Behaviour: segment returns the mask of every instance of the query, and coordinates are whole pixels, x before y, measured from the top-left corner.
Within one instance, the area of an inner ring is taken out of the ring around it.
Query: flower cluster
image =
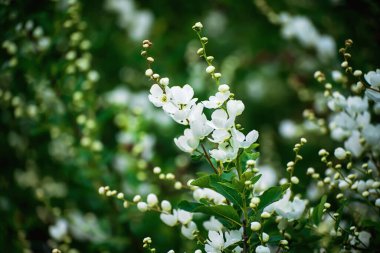
[[[217,144],[217,148],[210,150],[210,156],[217,161],[224,162],[235,160],[240,149],[245,149],[250,147],[258,138],[258,133],[255,129],[245,135],[240,131],[238,125],[235,121],[237,116],[241,115],[245,108],[243,101],[233,99],[233,95],[230,91],[230,87],[226,84],[222,84],[218,86],[218,92],[214,95],[210,96],[208,100],[197,103],[198,98],[194,98],[194,91],[192,87],[187,84],[182,87],[178,86],[169,87],[169,78],[160,78],[159,74],[156,73],[150,68],[144,73],[155,82],[150,89],[149,99],[156,107],[160,107],[178,123],[190,127],[185,129],[183,135],[174,139],[175,144],[183,151],[189,153],[194,153],[198,148],[201,142],[206,138],[211,142]],[[214,66],[210,65],[206,68],[206,72],[214,76],[216,75]],[[211,119],[208,120],[203,110],[206,108],[212,110]],[[150,47],[149,41],[144,41],[143,45],[147,45],[146,48]],[[152,57],[147,57],[147,62],[153,62]],[[200,23],[195,27],[201,27]]]

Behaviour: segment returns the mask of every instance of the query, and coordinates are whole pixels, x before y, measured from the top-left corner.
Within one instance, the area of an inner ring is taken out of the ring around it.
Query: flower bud
[[[250,227],[252,231],[259,231],[261,228],[261,224],[258,222],[252,222]]]
[[[169,212],[172,208],[171,203],[169,201],[165,200],[164,200],[161,202],[161,206],[162,210]]]
[[[336,158],[340,160],[344,160],[345,159],[347,154],[346,153],[345,149],[344,149],[340,147],[339,147],[335,149],[334,154]]]
[[[209,74],[214,72],[215,71],[215,67],[211,65],[206,68],[206,72],[209,73]]]
[[[153,207],[153,206],[157,205],[158,201],[158,199],[156,195],[152,193],[150,193],[149,195],[148,193],[147,199],[147,203],[149,207]]]
[[[169,78],[165,77],[163,78],[161,78],[160,83],[161,85],[165,86],[169,85]]]
[[[148,69],[145,71],[145,75],[149,77],[153,75],[153,70],[152,69]]]
[[[137,205],[138,210],[142,212],[146,212],[148,210],[148,206],[147,203],[143,202],[138,202]]]
[[[199,32],[203,27],[202,23],[200,22],[195,23],[192,27],[192,29]]]

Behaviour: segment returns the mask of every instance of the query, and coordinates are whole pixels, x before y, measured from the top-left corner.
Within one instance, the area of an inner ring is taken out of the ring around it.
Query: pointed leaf
[[[284,184],[284,185],[272,187],[265,191],[260,197],[260,202],[258,208],[260,210],[262,210],[267,206],[281,199],[284,193],[289,186],[289,184]]]
[[[312,214],[312,219],[314,224],[318,225],[320,222],[323,215],[324,204],[326,203],[327,197],[325,194],[321,199],[320,203],[316,206],[314,208]]]
[[[211,181],[210,186],[214,189],[219,193],[221,194],[232,203],[236,206],[238,206],[242,208],[242,198],[239,193],[232,184],[230,184],[226,182],[219,182]]]
[[[215,216],[223,219],[227,221],[230,225],[237,226],[241,226],[240,220],[239,216],[235,210],[232,206],[224,205],[206,206],[206,205],[194,202],[183,201],[178,204],[178,208],[188,211],[193,213],[198,212],[206,214]]]

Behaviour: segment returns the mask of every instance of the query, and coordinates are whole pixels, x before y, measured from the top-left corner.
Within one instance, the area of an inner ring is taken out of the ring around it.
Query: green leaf
[[[218,182],[211,180],[210,185],[214,189],[219,193],[221,194],[232,203],[236,206],[238,206],[242,208],[242,197],[232,184],[225,182]]]
[[[267,206],[281,199],[281,198],[286,190],[290,185],[291,184],[284,184],[284,185],[272,187],[265,191],[260,197],[260,202],[258,208],[258,210],[262,210]]]
[[[206,187],[210,187],[210,180],[212,180],[219,181],[219,177],[216,175],[204,175],[206,176],[202,176],[194,180],[191,184],[192,185],[204,188]]]
[[[191,154],[191,159],[194,161],[198,161],[205,155],[201,154],[193,154],[192,156]]]
[[[236,211],[232,206],[224,205],[207,206],[199,203],[184,201],[183,201],[178,204],[178,208],[188,211],[193,213],[198,212],[206,214],[215,216],[221,218],[225,220],[230,224],[234,226],[241,226],[240,220],[239,216]]]
[[[318,225],[320,222],[323,214],[324,204],[326,203],[327,197],[325,194],[321,199],[320,203],[315,207],[314,208],[312,214],[312,220],[314,224]]]
[[[262,174],[259,174],[255,176],[250,179],[250,181],[251,181],[253,185],[261,178]]]

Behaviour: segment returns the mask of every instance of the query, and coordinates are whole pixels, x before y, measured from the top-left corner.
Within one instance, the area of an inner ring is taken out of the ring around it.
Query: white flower
[[[204,222],[203,223],[204,228],[209,231],[221,231],[223,228],[224,227],[222,223],[221,223],[213,216],[211,216],[209,220]]]
[[[264,209],[265,212],[270,212],[274,211],[279,215],[291,221],[299,219],[302,215],[305,209],[307,200],[302,200],[297,197],[295,197],[293,201],[290,201],[291,190],[290,192],[289,188],[282,199],[278,201],[271,204]]]
[[[333,92],[332,97],[333,98],[329,100],[327,104],[329,108],[333,111],[340,111],[344,109],[346,105],[346,99],[343,95],[338,92]]]
[[[268,165],[259,165],[258,168],[261,175],[260,179],[259,180],[255,185],[255,191],[260,192],[265,190],[273,186],[277,183],[278,177],[275,169],[272,167]]]
[[[194,232],[198,231],[197,230],[197,227],[195,223],[192,221],[186,225],[182,225],[181,229],[181,233],[187,238],[191,240],[193,240],[195,237]]]
[[[242,240],[242,232],[238,230],[234,230],[229,232],[225,232],[224,236],[223,237],[223,232],[219,231],[220,232],[214,231],[209,231],[208,236],[207,244],[205,246],[205,251],[208,253],[220,253],[225,249],[230,246]]]
[[[209,231],[208,233],[208,237],[207,244],[205,244],[205,251],[208,253],[221,253],[224,248],[224,241],[223,232],[219,231],[220,232],[213,231]]]
[[[177,210],[173,210],[173,214],[169,214],[163,213],[160,214],[160,218],[162,221],[163,222],[167,225],[172,227],[176,225],[178,221]]]
[[[235,118],[237,116],[241,115],[245,108],[245,107],[242,101],[238,100],[229,100],[227,103],[227,111],[230,118]]]
[[[189,212],[184,210],[178,209],[177,213],[178,217],[178,221],[182,224],[185,225],[189,223],[192,219],[193,215],[193,213]]]
[[[256,253],[270,253],[270,249],[268,247],[261,245],[260,245],[256,247],[255,252]]]
[[[233,128],[232,132],[232,136],[234,140],[238,143],[239,147],[243,148],[247,148],[251,146],[258,138],[259,135],[257,131],[255,130],[250,131],[246,136],[238,130],[234,128]]]
[[[153,84],[150,90],[150,94],[148,97],[151,102],[157,107],[161,107],[169,101],[170,97],[170,92],[169,88],[165,88],[165,93],[158,84]]]
[[[332,37],[325,35],[321,36],[320,36],[315,46],[316,46],[318,56],[322,61],[326,61],[327,59],[331,59],[336,53],[336,46],[335,42],[332,38]]]
[[[347,98],[347,106],[346,110],[351,113],[360,113],[365,112],[368,108],[368,100],[365,96],[364,98],[357,96],[351,96]]]
[[[371,84],[371,88],[375,89],[380,91],[380,69],[377,69],[375,73],[375,71],[371,71],[364,75],[365,79],[370,86]],[[380,103],[380,93],[370,89],[366,89],[366,93],[365,91],[366,96],[377,103]]]
[[[369,246],[371,235],[371,234],[365,231],[361,231],[357,237],[351,235],[349,236],[350,244],[354,246],[356,246],[361,249],[368,248]]]
[[[227,84],[223,84],[219,86],[218,89],[219,92],[216,93],[215,96],[210,96],[208,101],[204,101],[202,102],[205,106],[206,108],[213,109],[219,108],[229,97],[230,95],[229,87]]]
[[[226,162],[234,160],[236,157],[239,149],[235,146],[233,146],[229,143],[222,143],[218,145],[218,149],[216,149],[210,150],[210,156],[217,160],[217,161]]]
[[[68,230],[68,225],[67,221],[63,219],[60,219],[56,221],[56,222],[53,226],[49,226],[49,233],[52,238],[59,241],[63,240],[64,236],[67,234]]]
[[[282,36],[288,39],[295,38],[304,46],[307,47],[314,46],[315,44],[318,40],[319,36],[318,32],[310,20],[305,17],[302,16],[298,16],[292,17],[288,15],[287,18],[282,19],[285,21],[282,28]]]
[[[169,102],[164,104],[163,107],[164,111],[168,113],[175,121],[181,124],[188,125],[187,119],[190,115],[191,109],[197,100],[196,98],[193,98],[194,94],[194,89],[189,85],[187,84],[183,87],[175,86],[170,89],[170,98],[171,98]]]
[[[375,71],[371,71],[364,75],[365,80],[373,87],[380,88],[380,69],[377,69],[375,73]]]
[[[211,122],[209,122],[209,124],[212,128],[217,129],[221,129],[223,130],[228,129],[233,126],[234,120],[234,118],[228,118],[227,112],[222,109],[218,109],[213,112],[211,116]]]
[[[350,151],[353,155],[354,157],[358,157],[363,153],[364,149],[360,141],[360,135],[359,131],[355,130],[356,131],[353,131],[351,135],[347,141],[345,141],[344,145],[346,149]]]
[[[191,130],[192,129],[185,129],[184,134],[178,138],[175,138],[174,141],[178,148],[185,152],[190,153],[194,152],[198,146],[199,144],[199,139],[196,138]]]
[[[368,124],[370,125],[365,126],[362,133],[367,143],[377,150],[380,150],[380,124],[374,125]]]
[[[213,129],[212,128],[208,123],[208,121],[206,117],[203,113],[203,105],[199,103],[193,107],[189,116],[189,122],[190,128],[195,138],[202,139],[207,136],[211,133]]]

